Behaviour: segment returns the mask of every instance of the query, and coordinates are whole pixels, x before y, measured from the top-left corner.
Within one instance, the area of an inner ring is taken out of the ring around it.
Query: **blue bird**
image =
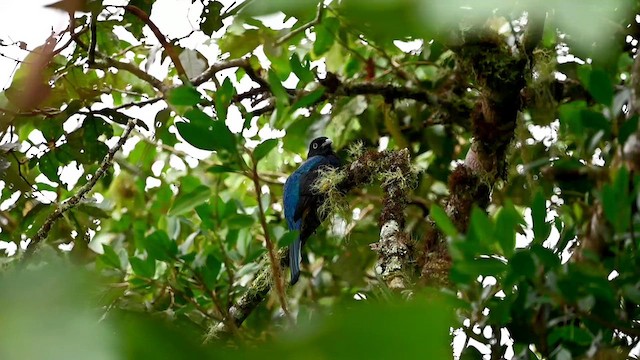
[[[322,194],[318,194],[313,188],[314,183],[318,177],[320,169],[324,167],[340,167],[340,161],[332,148],[332,141],[326,137],[318,137],[312,141],[309,147],[307,159],[299,168],[290,175],[285,183],[283,200],[285,216],[289,229],[299,231],[299,237],[289,246],[289,265],[291,272],[291,285],[298,281],[300,274],[301,248],[309,237],[314,233],[322,221],[322,214],[318,214],[317,210],[322,204],[325,198]]]

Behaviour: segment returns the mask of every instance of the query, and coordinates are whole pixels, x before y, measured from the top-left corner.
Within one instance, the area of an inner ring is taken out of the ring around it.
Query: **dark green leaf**
[[[452,237],[456,236],[459,233],[455,226],[446,213],[442,208],[435,204],[431,206],[430,215],[431,217],[437,225],[443,232],[446,235]]]
[[[210,37],[212,34],[222,28],[223,24],[221,15],[221,11],[223,7],[222,3],[218,1],[210,1],[209,3],[203,12],[203,20],[201,24],[201,30]]]
[[[103,253],[99,257],[102,262],[106,265],[113,268],[121,270],[122,269],[122,265],[119,257],[111,246],[103,243]]]
[[[41,172],[50,180],[54,182],[61,182],[58,173],[58,169],[59,163],[52,151],[49,151],[42,156],[38,161],[38,165]]]
[[[575,326],[571,325],[564,326],[554,327],[548,337],[549,344],[554,345],[557,343],[561,343],[561,344],[570,342],[575,343],[579,345],[586,346],[591,344],[593,337],[587,330],[580,327]]]
[[[224,121],[227,117],[227,110],[235,94],[235,89],[229,77],[227,77],[216,92],[215,97],[215,106],[218,119]]]
[[[278,240],[278,247],[286,247],[292,244],[294,240],[298,238],[300,232],[296,231],[289,231],[284,233]]]
[[[170,239],[166,233],[160,229],[148,236],[143,238],[142,240],[144,248],[150,258],[162,261],[170,261],[174,259],[178,252],[178,248],[176,242]]]
[[[579,68],[578,73],[581,81],[595,100],[604,105],[611,106],[613,100],[614,90],[612,82],[607,72],[602,69],[598,68],[591,69],[590,66],[585,65]]]
[[[618,138],[619,143],[624,144],[632,133],[634,133],[638,128],[639,119],[638,115],[634,115],[634,116],[624,122],[621,126],[619,131]]]
[[[516,231],[523,222],[523,220],[520,214],[515,208],[511,201],[507,201],[496,217],[496,230],[495,235],[499,242],[504,255],[509,258],[514,252],[516,243]]]
[[[480,275],[487,276],[498,276],[502,273],[507,269],[507,264],[501,260],[496,258],[490,257],[484,257],[473,260],[469,260],[462,262],[460,262],[454,265],[457,270],[474,276]]]
[[[268,75],[268,79],[271,89],[277,100],[283,104],[289,104],[289,96],[287,90],[283,86],[276,72],[270,69]]]
[[[314,105],[321,99],[324,94],[325,90],[323,87],[321,87],[303,96],[297,101],[293,105],[290,109],[294,110]]]
[[[544,242],[548,237],[550,233],[551,229],[551,225],[546,222],[547,211],[546,204],[546,199],[541,191],[538,191],[534,196],[531,207],[531,211],[533,223],[534,238],[535,242],[540,243]]]
[[[316,56],[320,56],[327,52],[333,45],[335,41],[335,35],[337,31],[339,26],[339,22],[337,18],[332,17],[328,17],[323,19],[322,23],[315,26],[316,41],[313,44],[313,51]]]
[[[208,255],[206,261],[205,266],[199,269],[199,270],[208,289],[214,289],[216,285],[217,279],[220,272],[222,266],[222,262],[216,257],[212,255]]]
[[[314,73],[309,69],[309,64],[305,61],[306,64],[303,65],[300,59],[295,52],[290,59],[290,65],[292,70],[295,74],[301,81],[302,85],[313,82],[315,79]]]
[[[482,244],[486,245],[490,245],[494,241],[493,237],[494,229],[494,225],[485,212],[481,210],[477,207],[473,207],[471,214],[469,231],[468,240],[472,239]]]
[[[134,273],[139,276],[146,278],[153,278],[155,274],[155,260],[150,257],[144,260],[137,257],[130,257],[129,262],[131,266]]]
[[[278,139],[269,139],[257,145],[253,152],[254,160],[257,162],[261,160],[263,158],[278,145]]]

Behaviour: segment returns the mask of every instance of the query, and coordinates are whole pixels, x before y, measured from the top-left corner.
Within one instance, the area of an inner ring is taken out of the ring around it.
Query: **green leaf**
[[[232,153],[235,152],[236,142],[235,137],[222,121],[211,121],[207,126],[185,122],[176,122],[175,125],[178,131],[185,141],[197,148],[210,151],[227,151]]]
[[[604,134],[608,136],[611,132],[611,122],[600,112],[588,110],[581,110],[581,120],[584,127],[587,128],[596,130],[603,130]]]
[[[216,257],[212,255],[208,255],[206,261],[205,266],[201,267],[199,270],[201,274],[205,284],[208,289],[214,289],[217,282],[218,274],[219,276],[222,266],[222,262]]]
[[[229,34],[225,34],[218,42],[222,54],[229,52],[231,58],[238,58],[243,56],[250,52],[251,52],[264,42],[260,33],[257,29],[246,29],[241,35]]]
[[[257,145],[253,152],[254,159],[257,163],[259,161],[266,156],[270,152],[278,145],[278,139],[269,139]]]
[[[137,275],[141,277],[148,278],[153,278],[155,274],[155,260],[150,257],[144,260],[137,257],[130,257],[129,262],[132,268],[133,272]]]
[[[313,44],[313,51],[316,56],[320,56],[327,52],[333,45],[335,41],[335,35],[339,27],[339,19],[332,17],[326,17],[321,24],[316,25],[314,29],[315,30],[316,38],[315,42]]]
[[[497,215],[495,228],[497,229],[495,233],[503,253],[506,257],[510,257],[514,253],[516,242],[516,230],[524,222],[520,214],[515,208],[512,202],[509,199]]]
[[[169,211],[168,216],[176,216],[184,214],[192,210],[196,207],[208,201],[211,196],[211,190],[208,186],[200,185],[192,191],[188,193],[179,195],[174,202],[173,205]]]
[[[638,128],[639,119],[638,115],[634,115],[634,116],[627,120],[621,125],[618,136],[618,140],[620,144],[624,144],[626,142],[630,135],[634,133]]]
[[[536,267],[533,257],[529,249],[524,249],[516,252],[509,261],[509,264],[511,268],[511,272],[518,276],[522,276],[526,278],[531,278],[535,275]]]
[[[453,266],[459,271],[473,276],[481,275],[486,276],[498,276],[504,272],[507,268],[509,266],[499,259],[491,257],[484,257],[460,262]]]
[[[206,35],[211,36],[216,31],[222,28],[223,24],[221,15],[221,11],[223,8],[223,4],[218,1],[210,1],[206,8],[204,10],[202,16],[201,29]]]
[[[215,95],[215,106],[216,110],[217,118],[222,121],[226,120],[227,116],[227,110],[235,94],[235,89],[229,77],[227,77],[216,92]]]
[[[184,117],[190,120],[190,124],[201,127],[208,127],[214,120],[208,115],[201,110],[197,108],[192,108],[185,112]]]
[[[291,108],[292,111],[301,108],[310,106],[315,104],[321,99],[325,92],[325,88],[321,87],[316,89],[305,95],[295,102]]]
[[[550,345],[554,345],[557,343],[565,344],[569,342],[575,343],[579,345],[586,346],[590,345],[593,339],[593,336],[586,329],[572,325],[567,325],[565,326],[553,327],[548,337],[548,341]]]
[[[541,191],[538,191],[534,196],[531,207],[531,212],[533,223],[534,241],[537,243],[541,243],[548,239],[551,229],[551,225],[546,222],[547,211],[546,204],[546,199]]]
[[[162,261],[170,261],[174,259],[178,252],[178,248],[176,242],[171,240],[168,236],[167,233],[161,230],[158,230],[148,236],[143,238],[142,241],[143,246],[149,256],[149,257]]]
[[[455,226],[446,213],[442,208],[434,204],[431,208],[430,215],[431,217],[437,225],[443,232],[446,236],[454,237],[458,235],[458,231]]]
[[[306,84],[313,82],[315,79],[314,73],[309,69],[309,65],[306,60],[304,66],[300,60],[300,59],[295,52],[290,59],[290,64],[291,68],[294,73],[300,80],[302,84],[301,88]]]
[[[278,247],[286,247],[290,245],[297,239],[299,235],[299,231],[286,231],[278,240]]]
[[[207,169],[207,172],[209,172],[213,174],[230,173],[238,173],[239,171],[238,169],[230,166],[222,165],[213,165]]]
[[[278,102],[282,104],[289,104],[289,97],[288,93],[282,84],[276,72],[270,69],[268,73],[268,79],[270,87]]]
[[[607,220],[611,223],[618,232],[626,231],[630,224],[630,214],[631,210],[630,206],[629,187],[629,173],[626,167],[621,167],[615,175],[612,184],[605,184],[602,189],[601,199],[605,216]]]
[[[49,151],[43,155],[38,161],[38,166],[41,172],[51,181],[60,183],[60,179],[58,173],[58,169],[59,163],[52,151]]]
[[[192,86],[188,85],[183,85],[172,89],[168,91],[167,101],[171,104],[177,106],[193,106],[197,104],[201,101],[201,96],[197,89]]]
[[[480,209],[476,206],[474,206],[471,213],[469,232],[468,239],[469,240],[473,239],[484,245],[490,245],[493,241],[494,225],[483,210]]]
[[[578,70],[578,74],[581,81],[595,100],[604,105],[611,106],[613,101],[614,91],[612,82],[607,72],[602,69],[598,68],[591,69],[590,65],[583,65]]]
[[[106,265],[113,268],[121,270],[122,269],[122,265],[119,257],[111,246],[103,243],[103,253],[99,257],[102,262]]]

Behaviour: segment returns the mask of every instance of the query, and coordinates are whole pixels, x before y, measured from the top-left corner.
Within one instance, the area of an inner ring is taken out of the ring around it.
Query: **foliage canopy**
[[[107,358],[276,356],[329,358],[353,356],[390,357],[400,349],[409,356],[450,357],[452,339],[459,358],[624,359],[640,341],[639,193],[640,143],[638,132],[640,64],[636,61],[639,5],[637,1],[495,1],[437,0],[248,1],[230,4],[208,0],[183,1],[183,6],[201,14],[192,31],[180,38],[168,38],[157,23],[159,1],[63,0],[51,6],[70,13],[70,26],[41,45],[31,43],[8,88],[0,92],[0,240],[3,247],[0,307],[0,358]],[[310,139],[322,135],[331,138],[347,165],[340,171],[325,174],[317,189],[329,193],[331,218],[305,246],[306,263],[301,283],[288,289],[279,256],[296,235],[287,231],[282,210],[282,183],[304,157]],[[0,47],[25,48],[23,42],[0,38]],[[273,26],[274,13],[281,14],[283,26]]]

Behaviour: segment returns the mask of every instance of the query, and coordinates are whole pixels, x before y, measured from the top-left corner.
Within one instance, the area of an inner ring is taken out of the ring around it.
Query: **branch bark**
[[[446,205],[446,212],[460,232],[466,232],[472,208],[475,204],[484,209],[488,206],[493,185],[499,181],[506,180],[507,168],[507,150],[514,137],[518,113],[522,105],[521,92],[526,86],[526,71],[531,68],[531,61],[526,54],[514,53],[501,37],[490,31],[483,29],[471,34],[465,44],[456,48],[462,71],[473,76],[468,80],[475,85],[481,93],[471,117],[474,140],[464,162],[455,169],[449,179],[449,190],[450,196]],[[423,253],[420,259],[422,278],[426,283],[441,286],[447,283],[451,260],[444,237],[432,222],[431,226],[425,237]],[[532,52],[540,40],[540,24],[530,24],[532,33],[525,42],[526,52]]]
[[[130,135],[137,122],[130,119],[122,135],[114,147],[110,149],[102,161],[98,169],[87,183],[79,189],[79,191],[57,207],[45,220],[42,226],[27,248],[22,259],[26,259],[32,255],[43,240],[46,239],[54,223],[63,216],[63,214],[78,205],[93,188],[97,183],[105,174],[111,166],[113,162],[115,154],[120,150]]]

